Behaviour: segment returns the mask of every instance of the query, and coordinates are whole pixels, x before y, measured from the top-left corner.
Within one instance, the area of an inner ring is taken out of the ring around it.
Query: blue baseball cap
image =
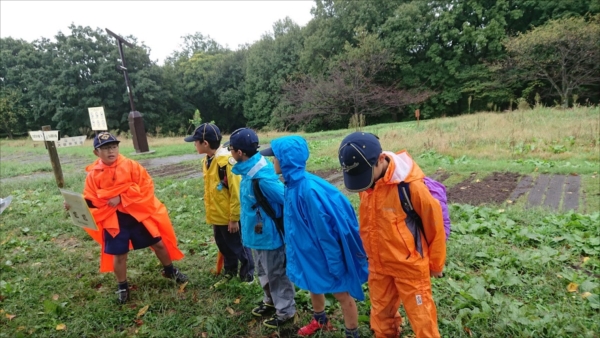
[[[251,129],[247,128],[239,128],[232,133],[228,142],[230,147],[244,151],[249,151],[258,149],[258,145],[259,141],[257,134]]]
[[[115,143],[120,143],[120,141],[113,135],[108,132],[101,132],[96,135],[94,139],[93,146],[94,144],[94,149],[96,149],[106,144]]]
[[[186,142],[203,141],[213,142],[214,141],[221,141],[222,137],[220,130],[216,125],[209,123],[203,123],[195,129],[194,134],[189,136],[184,139]]]
[[[373,134],[364,132],[355,132],[345,137],[341,143],[338,152],[339,160],[343,170],[344,183],[347,190],[354,192],[360,192],[366,190],[373,185],[374,179],[374,168],[379,157],[382,152],[382,148],[380,143],[378,137]]]

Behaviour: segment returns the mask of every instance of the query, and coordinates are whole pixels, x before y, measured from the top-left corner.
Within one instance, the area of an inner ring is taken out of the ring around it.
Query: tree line
[[[600,2],[585,0],[383,0],[377,1],[315,0],[310,21],[303,28],[288,18],[274,22],[272,30],[255,43],[243,45],[234,50],[224,47],[210,37],[198,32],[184,37],[180,50],[174,51],[161,66],[149,57],[149,48],[132,35],[125,38],[136,46],[124,50],[137,110],[143,114],[147,132],[164,135],[189,133],[197,109],[204,121],[213,121],[227,132],[245,126],[260,129],[297,130],[310,131],[345,128],[351,119],[371,124],[406,119],[418,107],[423,118],[458,115],[480,110],[504,110],[535,103],[567,107],[577,104],[598,104],[600,96]],[[0,133],[9,137],[49,125],[67,135],[89,134],[88,107],[103,105],[110,130],[128,131],[128,96],[119,64],[120,58],[115,40],[100,29],[71,24],[68,32],[30,42],[9,37],[0,39]]]

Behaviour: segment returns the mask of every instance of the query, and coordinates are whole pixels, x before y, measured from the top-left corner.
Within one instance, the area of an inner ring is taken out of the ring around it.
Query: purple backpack
[[[424,182],[433,197],[438,200],[442,209],[444,228],[447,242],[451,232],[451,224],[447,202],[446,187],[441,183],[428,177],[424,177]],[[401,182],[398,186],[401,204],[406,214],[417,220],[421,228],[420,230],[423,231],[421,219],[414,209],[410,200],[410,196],[409,183]]]

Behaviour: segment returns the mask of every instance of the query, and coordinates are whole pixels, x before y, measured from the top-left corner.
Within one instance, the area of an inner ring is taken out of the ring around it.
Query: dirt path
[[[474,205],[511,203],[528,193],[526,204],[528,208],[541,207],[556,211],[578,210],[581,190],[581,177],[572,175],[552,175],[540,174],[536,179],[531,176],[508,172],[501,173],[495,172],[482,179],[476,179],[477,173],[472,173],[469,178],[447,190],[448,199],[450,203],[462,203]],[[171,177],[181,179],[197,178],[202,176],[202,172],[199,166],[200,160],[204,155],[192,154],[138,160],[148,171],[152,177]],[[336,186],[345,194],[350,194],[343,186],[343,176],[341,170],[335,169],[314,172],[319,176]],[[31,153],[21,153],[0,158],[0,160],[18,161],[25,165],[49,160],[44,156]],[[77,168],[77,172],[83,173],[85,166],[91,162],[87,157],[69,156],[62,155],[60,159],[62,164],[71,164]],[[28,179],[49,178],[53,177],[52,172],[42,172],[20,176],[0,179],[0,183],[10,181]],[[437,172],[430,176],[441,182],[450,177],[450,173],[444,172]]]

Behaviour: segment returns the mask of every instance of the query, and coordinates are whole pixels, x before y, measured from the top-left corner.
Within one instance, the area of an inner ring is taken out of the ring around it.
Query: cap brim
[[[360,174],[352,175],[345,172],[343,174],[344,180],[344,184],[347,190],[351,192],[360,192],[364,191],[368,189],[373,185],[374,177],[374,168],[370,168],[372,169],[367,170]]]
[[[115,143],[119,144],[121,142],[118,140],[112,140],[114,141],[105,142],[100,144],[96,147],[94,148],[97,149],[105,145]]]
[[[224,147],[224,148],[229,146],[230,145],[230,141],[228,141],[224,143],[223,142],[222,147]]]
[[[194,138],[194,135],[190,135],[192,136],[185,137],[184,140],[186,142],[193,142],[197,139]]]
[[[260,154],[264,156],[275,156],[275,155],[271,147],[267,148],[266,148],[260,151]]]

